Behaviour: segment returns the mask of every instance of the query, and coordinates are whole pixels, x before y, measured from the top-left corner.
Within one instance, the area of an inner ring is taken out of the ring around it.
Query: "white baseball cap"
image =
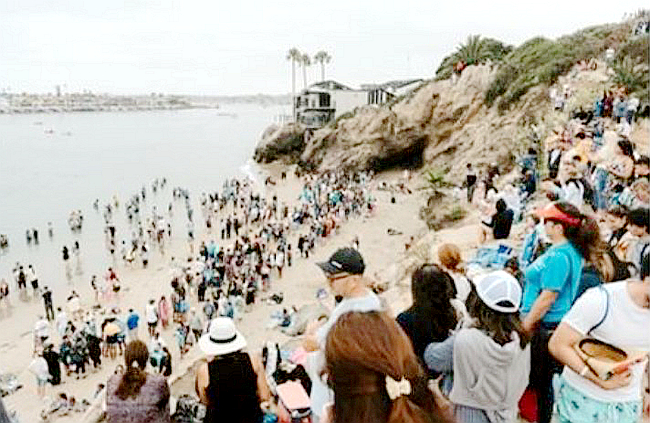
[[[496,271],[477,277],[474,281],[478,295],[485,304],[493,310],[505,313],[514,313],[518,311],[521,304],[522,294],[522,290],[518,280],[508,273],[504,271]]]

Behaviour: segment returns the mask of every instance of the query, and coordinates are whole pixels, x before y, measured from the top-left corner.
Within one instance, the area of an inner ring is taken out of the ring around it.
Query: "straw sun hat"
[[[209,326],[208,333],[204,334],[199,340],[198,345],[205,354],[216,356],[228,354],[245,348],[247,344],[245,339],[241,333],[236,330],[233,320],[227,317],[219,317],[212,320]]]

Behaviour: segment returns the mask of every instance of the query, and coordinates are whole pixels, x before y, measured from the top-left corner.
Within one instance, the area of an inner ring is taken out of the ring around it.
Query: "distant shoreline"
[[[74,113],[83,112],[119,112],[161,110],[212,109],[218,109],[224,104],[257,104],[263,107],[290,104],[290,98],[284,95],[276,96],[269,95],[233,96],[204,96],[155,94],[135,96],[127,96],[104,94],[81,93],[59,94],[35,94],[24,93],[20,94],[0,94],[0,114]]]
[[[192,105],[175,107],[169,106],[157,106],[127,107],[91,107],[69,108],[13,108],[10,110],[4,109],[0,109],[0,115],[27,114],[79,113],[88,112],[124,112],[147,111],[160,111],[177,110],[200,109],[219,109],[218,105],[212,106]]]

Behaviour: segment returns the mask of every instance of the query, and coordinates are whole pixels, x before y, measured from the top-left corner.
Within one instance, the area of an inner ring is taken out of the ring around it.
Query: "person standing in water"
[[[33,295],[35,299],[37,294],[38,293],[39,289],[38,277],[32,265],[28,265],[28,275],[30,282],[31,285],[33,289]]]
[[[62,249],[62,256],[64,263],[66,275],[66,278],[69,280],[71,277],[71,272],[69,263],[70,255],[68,248],[64,245]]]

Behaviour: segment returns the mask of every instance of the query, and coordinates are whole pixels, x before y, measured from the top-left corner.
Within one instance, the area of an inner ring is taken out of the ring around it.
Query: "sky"
[[[381,83],[389,80],[432,77],[441,60],[470,35],[479,34],[516,45],[536,36],[554,38],[591,25],[620,21],[625,13],[634,12],[645,5],[641,0],[546,0],[533,2],[508,0],[452,1],[418,0],[387,1],[379,0],[273,0],[0,0],[0,91],[52,93],[59,84],[65,93],[89,90],[97,93],[136,94],[158,93],[211,95],[280,94],[291,92],[291,63],[285,58],[292,46],[311,55],[323,49],[333,57],[326,67],[326,77],[354,87],[364,83]],[[321,80],[320,66],[306,68],[308,84]],[[296,88],[301,89],[304,83],[302,69],[296,69]]]

